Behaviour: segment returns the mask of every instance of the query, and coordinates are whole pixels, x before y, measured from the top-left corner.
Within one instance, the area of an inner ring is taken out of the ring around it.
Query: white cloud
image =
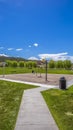
[[[13,48],[8,48],[9,51],[13,50]]]
[[[0,56],[8,57],[8,55],[4,54],[0,54]]]
[[[58,56],[50,58],[55,61],[62,60],[63,61],[68,59],[68,56]]]
[[[64,53],[52,54],[39,54],[38,56],[42,59],[47,59],[60,60],[58,59],[62,60],[65,59],[65,55],[66,57],[68,53],[66,52]]]
[[[33,46],[38,47],[38,44],[36,43],[34,43]]]
[[[29,57],[28,60],[38,60],[38,58],[34,57]]]
[[[38,56],[42,59],[51,59],[55,61],[62,60],[62,61],[66,60],[70,60],[73,64],[73,56],[69,56],[67,52],[63,53],[53,54],[39,54]]]
[[[66,60],[70,60],[73,64],[73,56],[72,56],[66,55],[68,56],[63,56],[59,57],[56,59],[53,60],[64,60],[62,61]]]
[[[22,48],[18,48],[18,49],[15,50],[17,51],[22,51],[23,49]]]

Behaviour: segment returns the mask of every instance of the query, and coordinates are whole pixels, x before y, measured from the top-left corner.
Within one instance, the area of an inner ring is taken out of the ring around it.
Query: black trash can
[[[66,81],[65,77],[61,77],[59,81],[59,85],[60,89],[61,89],[65,90],[66,88]]]

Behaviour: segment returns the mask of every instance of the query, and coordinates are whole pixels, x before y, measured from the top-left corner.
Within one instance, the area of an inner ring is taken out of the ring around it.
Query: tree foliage
[[[61,61],[63,60],[53,61],[55,60],[50,60],[48,63],[49,68],[60,68],[71,69],[72,67],[72,62],[69,60]],[[28,68],[33,68],[31,67],[36,68],[38,63],[35,61],[24,61],[26,62],[22,61],[19,61],[19,67],[24,67],[24,66]],[[18,61],[14,60],[15,61],[10,60],[6,60],[6,67],[18,67]]]
[[[70,60],[66,60],[65,59],[64,64],[65,69],[71,69],[72,64]]]
[[[56,68],[63,68],[64,66],[64,62],[61,60],[57,61],[56,62]]]
[[[55,68],[55,61],[54,60],[50,60],[49,63],[49,68]]]
[[[36,68],[37,67],[37,63],[33,61],[32,63],[32,67]]]
[[[12,61],[12,67],[17,67],[18,66],[18,62],[16,61]]]
[[[12,61],[10,60],[6,60],[6,66],[8,67],[12,67]]]
[[[19,67],[24,67],[24,61],[20,61],[19,63]]]
[[[55,62],[54,60],[50,60],[49,63],[49,68],[60,68],[71,69],[72,65],[72,62],[69,60],[64,60],[66,61],[59,60]]]
[[[27,61],[26,63],[25,61],[25,66],[29,68],[33,68],[32,67],[36,68],[37,67],[37,63],[33,61]]]

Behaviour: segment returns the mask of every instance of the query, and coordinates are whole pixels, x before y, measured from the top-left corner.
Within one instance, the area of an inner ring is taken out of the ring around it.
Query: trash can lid
[[[65,80],[65,77],[61,77],[60,80]]]

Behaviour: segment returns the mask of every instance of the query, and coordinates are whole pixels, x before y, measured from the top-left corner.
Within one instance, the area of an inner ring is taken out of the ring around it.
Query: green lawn
[[[14,130],[15,125],[18,112],[22,96],[24,90],[26,89],[35,88],[34,86],[30,85],[26,85],[18,83],[14,83],[5,81],[0,81],[0,130]]]
[[[15,67],[6,67],[4,68],[0,67],[0,74],[4,74],[2,73],[7,74],[13,74],[26,73],[31,73],[32,71],[32,69],[25,68]]]
[[[6,67],[4,68],[0,67],[0,74],[4,74],[2,73],[7,74],[13,74],[26,73],[31,73],[32,71],[33,70],[38,73],[45,73],[45,68],[32,68],[30,69],[25,67],[19,68],[21,67],[14,67],[16,68],[12,67]],[[57,69],[48,69],[48,73],[51,74],[73,74],[73,70]]]
[[[42,94],[51,112],[60,130],[73,130],[73,86],[71,86],[68,90],[64,90],[52,89],[42,92]]]

